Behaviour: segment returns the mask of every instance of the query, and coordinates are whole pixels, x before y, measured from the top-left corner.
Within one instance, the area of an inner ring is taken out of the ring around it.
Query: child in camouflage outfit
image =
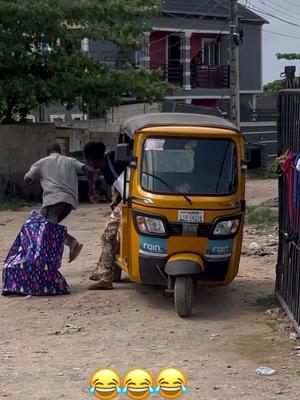
[[[118,251],[118,231],[121,218],[121,208],[120,204],[122,199],[120,194],[114,188],[112,189],[113,199],[111,204],[112,212],[106,224],[102,237],[102,252],[96,267],[90,278],[92,280],[97,282],[90,287],[91,290],[109,290],[113,289],[113,273],[115,258]],[[84,155],[87,162],[94,168],[102,171],[106,182],[112,187],[124,170],[124,167],[121,167],[115,164],[114,159],[114,152],[111,152],[105,155],[105,145],[101,142],[90,142],[84,146]]]
[[[119,226],[121,219],[121,209],[120,205],[116,205],[111,214],[103,232],[101,240],[102,244],[102,251],[96,268],[90,277],[90,279],[98,282],[90,287],[91,290],[104,289],[113,289],[113,273],[115,258],[118,252],[118,232]]]

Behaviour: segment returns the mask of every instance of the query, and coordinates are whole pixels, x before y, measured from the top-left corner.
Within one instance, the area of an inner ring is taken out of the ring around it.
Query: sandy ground
[[[282,318],[274,319],[256,306],[257,296],[273,293],[274,284],[275,252],[263,257],[252,257],[246,253],[242,260],[239,276],[230,287],[199,290],[193,315],[190,319],[181,319],[175,314],[172,299],[165,297],[160,289],[124,282],[117,284],[114,291],[106,292],[87,291],[89,284],[88,275],[95,265],[100,249],[100,237],[104,222],[102,207],[84,205],[66,221],[71,232],[84,242],[84,249],[79,260],[70,265],[64,260],[62,270],[72,289],[71,296],[51,298],[0,298],[0,398],[18,400],[54,400],[58,399],[79,400],[88,399],[88,380],[96,368],[114,367],[122,374],[134,367],[147,368],[155,374],[163,367],[174,365],[186,372],[190,390],[185,399],[215,400],[243,398],[249,400],[300,399],[300,357],[296,356],[294,349],[297,343],[289,340],[290,329]],[[1,245],[0,258],[4,258],[29,210],[0,213],[0,241]],[[266,182],[269,193],[265,188],[265,183],[250,183],[250,197],[255,193],[259,203],[274,196],[273,183]],[[256,376],[256,367],[265,365],[275,369],[276,373],[269,377]],[[246,248],[253,237],[246,232],[245,241]]]
[[[277,198],[278,194],[278,182],[275,178],[270,180],[248,180],[246,187],[246,196],[248,205],[258,205],[268,200]]]

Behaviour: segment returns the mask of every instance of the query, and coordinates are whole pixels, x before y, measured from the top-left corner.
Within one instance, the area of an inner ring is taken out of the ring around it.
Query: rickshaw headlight
[[[217,223],[213,231],[213,235],[217,236],[221,236],[232,235],[236,234],[239,228],[240,222],[240,218],[234,218],[232,219],[222,220],[218,222]]]
[[[162,220],[155,218],[148,217],[144,216],[139,216],[139,214],[136,218],[137,227],[141,233],[148,233],[162,235],[166,233],[165,226]]]

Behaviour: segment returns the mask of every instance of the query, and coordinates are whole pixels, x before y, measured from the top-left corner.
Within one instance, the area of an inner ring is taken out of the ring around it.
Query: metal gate
[[[282,175],[279,180],[279,246],[276,279],[276,293],[282,305],[289,316],[294,323],[296,329],[300,334],[300,198],[295,197],[295,189],[297,192],[297,185],[298,179],[291,184],[286,175]],[[278,103],[278,154],[281,155],[289,149],[294,153],[300,153],[300,90],[292,89],[279,92]],[[289,191],[291,185],[293,190],[292,195]],[[293,176],[295,176],[294,169],[292,167]]]

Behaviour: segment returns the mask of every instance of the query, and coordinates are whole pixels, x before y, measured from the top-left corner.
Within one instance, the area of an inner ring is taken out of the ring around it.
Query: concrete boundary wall
[[[259,146],[261,152],[262,166],[263,168],[267,168],[273,162],[277,155],[277,125],[276,121],[269,121],[265,122],[255,122],[241,123],[241,131],[244,135],[246,139],[248,146]]]
[[[76,151],[81,150],[82,146],[87,140],[103,141],[106,145],[108,150],[112,150],[118,142],[118,134],[121,124],[128,118],[145,113],[156,113],[161,111],[161,106],[158,102],[151,105],[147,104],[132,104],[111,108],[105,119],[93,119],[85,121],[74,121],[69,123],[57,122],[56,126],[62,137],[69,138],[69,151]]]
[[[21,195],[29,198],[41,195],[41,189],[39,184],[29,185],[24,185],[23,180],[24,175],[33,163],[46,156],[48,146],[57,142],[61,145],[66,154],[69,152],[82,150],[85,143],[91,140],[98,141],[103,141],[106,145],[108,150],[112,150],[118,142],[118,132],[121,124],[126,118],[143,113],[155,112],[159,112],[160,108],[159,104],[148,105],[146,104],[131,104],[112,109],[105,119],[73,122],[69,124],[51,124],[45,123],[41,124],[15,125],[0,125],[0,197]]]
[[[39,185],[34,185],[31,187],[25,187],[23,183],[23,177],[25,172],[30,168],[31,164],[35,162],[39,159],[46,156],[48,146],[56,142],[56,130],[54,125],[50,124],[30,124],[26,125],[0,125],[0,196],[9,195],[23,195],[28,196],[31,194],[36,195],[40,193]]]

